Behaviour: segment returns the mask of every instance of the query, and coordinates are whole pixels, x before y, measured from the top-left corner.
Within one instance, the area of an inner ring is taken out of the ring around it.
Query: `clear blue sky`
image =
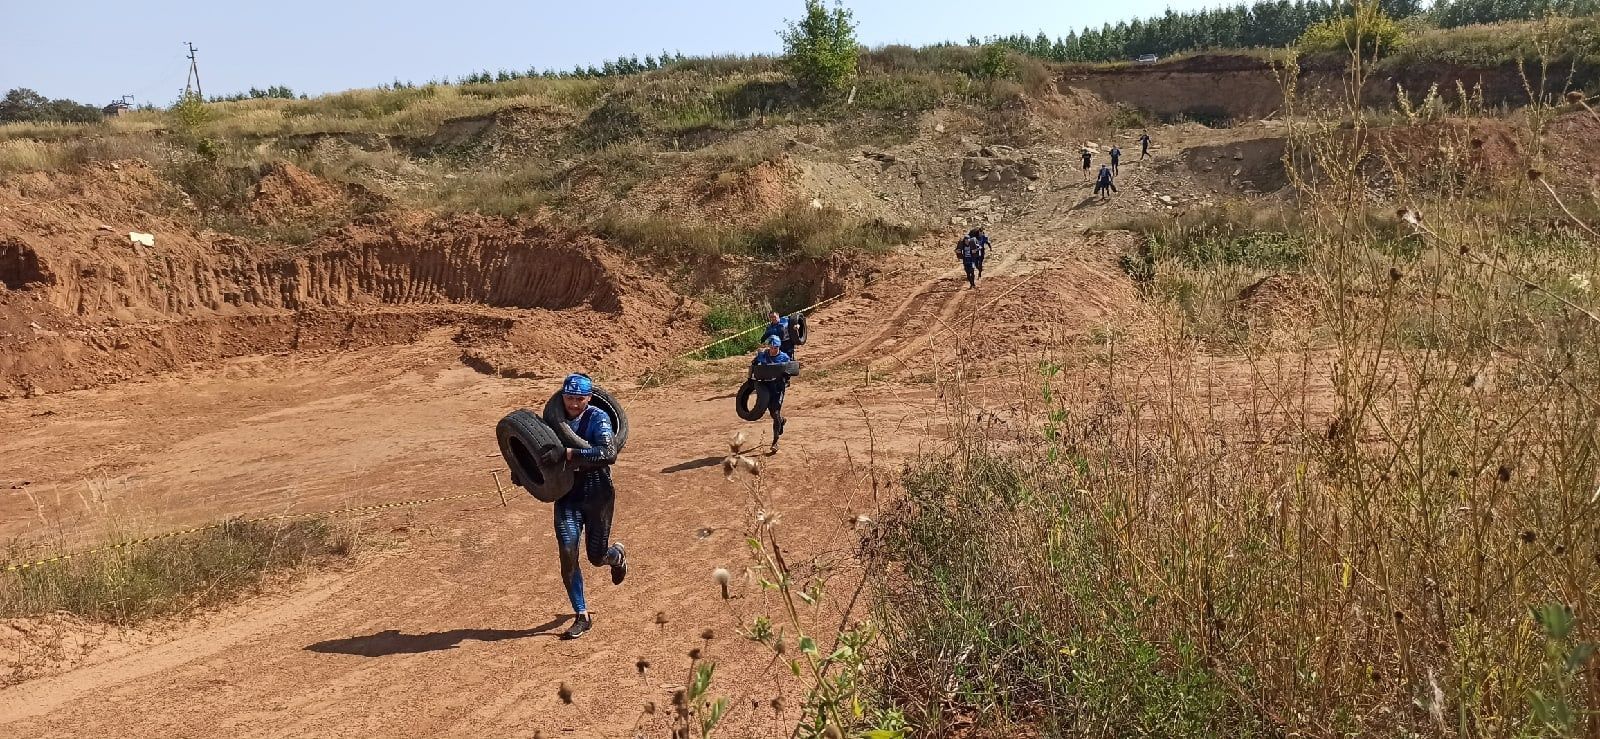
[[[121,94],[134,94],[140,102],[168,103],[182,90],[187,70],[183,41],[196,43],[205,93],[215,95],[281,83],[310,94],[373,86],[396,79],[416,81],[455,77],[481,69],[569,68],[627,54],[655,53],[667,49],[690,55],[777,52],[777,28],[803,10],[803,0],[625,0],[562,2],[371,0],[271,0],[243,3],[154,0],[56,0],[52,2],[0,1],[6,44],[0,44],[0,91],[27,86],[45,95],[101,104]],[[1128,0],[1106,3],[1082,3],[1059,0],[853,0],[859,38],[869,46],[893,43],[921,44],[1017,32],[1063,35],[1070,29],[1178,10],[1218,5],[1217,0]]]

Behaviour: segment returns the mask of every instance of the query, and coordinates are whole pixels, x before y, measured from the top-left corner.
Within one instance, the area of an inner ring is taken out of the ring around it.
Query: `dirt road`
[[[0,479],[28,483],[0,499],[0,538],[47,531],[68,545],[93,540],[106,530],[159,531],[233,514],[311,511],[483,490],[478,498],[362,518],[375,545],[352,564],[131,645],[109,639],[68,660],[71,669],[0,690],[0,733],[18,737],[143,736],[628,736],[636,726],[660,736],[662,719],[641,715],[646,701],[665,706],[684,681],[688,650],[699,647],[718,664],[713,693],[736,698],[724,736],[779,735],[768,700],[781,694],[792,711],[801,685],[737,631],[772,605],[743,578],[756,505],[744,483],[724,480],[720,467],[732,431],[743,428],[764,447],[768,425],[740,423],[730,407],[743,359],[703,364],[657,388],[610,381],[629,409],[634,434],[615,471],[619,494],[615,536],[628,544],[631,574],[620,588],[595,570],[587,583],[597,628],[580,642],[559,641],[568,606],[559,582],[549,507],[520,494],[501,508],[489,471],[500,469],[492,424],[511,407],[540,404],[555,382],[500,378],[464,368],[446,329],[408,346],[343,353],[252,357],[164,378],[1,405]],[[990,224],[995,247],[985,282],[969,291],[946,246],[931,247],[906,270],[832,305],[813,318],[814,339],[799,355],[810,369],[792,392],[784,450],[765,462],[760,480],[794,564],[833,572],[838,593],[859,580],[857,514],[876,515],[872,473],[891,483],[896,465],[946,437],[936,367],[957,358],[977,364],[1003,362],[1127,319],[1139,302],[1115,264],[1118,245],[1082,236],[1087,188],[1065,185],[1019,224]],[[1032,389],[1025,380],[984,382],[981,401],[1001,409]],[[710,573],[720,566],[735,572],[734,599],[722,602]],[[563,681],[574,691],[571,706],[556,696]]]

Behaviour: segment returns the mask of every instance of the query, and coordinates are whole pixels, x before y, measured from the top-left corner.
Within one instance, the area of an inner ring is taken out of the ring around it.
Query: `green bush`
[[[840,90],[857,75],[859,49],[851,12],[838,3],[829,11],[820,0],[806,0],[806,15],[800,22],[788,22],[784,31],[779,32],[785,46],[785,62],[791,72],[802,85],[813,92],[827,92]]]
[[[197,93],[185,93],[174,104],[170,109],[175,125],[179,130],[188,135],[197,135],[200,128],[212,119],[212,111],[208,108],[204,98]]]
[[[980,57],[978,68],[978,74],[982,77],[992,79],[1008,77],[1014,72],[1014,66],[1010,61],[1009,49],[1000,45],[992,44],[985,47]]]
[[[1345,51],[1358,48],[1362,56],[1368,58],[1388,53],[1403,44],[1404,32],[1402,25],[1386,15],[1374,4],[1367,3],[1359,6],[1353,15],[1331,18],[1308,28],[1299,38],[1296,45],[1301,53],[1310,54],[1322,52]]]
[[[737,337],[711,346],[699,354],[697,358],[711,360],[735,356],[752,354],[758,346],[762,335],[760,331],[750,330],[765,323],[766,319],[760,310],[734,298],[724,297],[712,302],[702,321],[704,330],[718,339],[736,335]]]

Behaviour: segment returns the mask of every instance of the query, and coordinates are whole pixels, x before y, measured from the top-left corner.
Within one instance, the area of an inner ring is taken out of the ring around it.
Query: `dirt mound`
[[[1382,190],[1397,188],[1403,184],[1416,189],[1490,182],[1521,176],[1525,160],[1515,131],[1504,121],[1477,119],[1450,119],[1409,126],[1399,126],[1373,130],[1366,148],[1370,153],[1362,166],[1369,179],[1369,186]]]
[[[1237,306],[1248,314],[1258,316],[1306,317],[1317,310],[1319,297],[1316,287],[1311,278],[1289,273],[1273,273],[1262,277],[1240,291],[1237,297]]]
[[[1557,180],[1569,179],[1576,184],[1600,185],[1600,120],[1587,112],[1582,110],[1559,117],[1550,123],[1546,130],[1552,177]]]
[[[1241,290],[1231,308],[1233,318],[1248,329],[1254,341],[1267,346],[1290,347],[1303,345],[1306,333],[1316,324],[1317,314],[1324,305],[1323,294],[1313,278],[1293,273],[1271,273],[1263,276]]]
[[[485,164],[494,164],[548,154],[556,149],[564,138],[570,135],[575,119],[571,113],[555,108],[523,106],[519,105],[504,108],[487,115],[471,116],[446,120],[433,135],[413,141],[411,148],[416,155],[427,157],[445,157]]]
[[[1269,137],[1235,142],[1229,144],[1193,147],[1182,152],[1182,159],[1191,172],[1202,182],[1220,191],[1242,192],[1246,194],[1271,193],[1286,187],[1290,182],[1283,161],[1286,143],[1284,138]]]
[[[964,159],[961,170],[962,180],[967,184],[981,187],[1014,186],[1039,179],[1043,168],[1037,158],[1020,153],[1012,147],[993,145],[970,151]]]
[[[764,161],[742,172],[726,173],[727,177],[719,176],[713,189],[706,194],[705,203],[710,209],[728,212],[757,212],[767,214],[775,212],[792,203],[796,198],[795,183],[799,175],[799,168],[789,157],[780,157],[774,160]]]
[[[382,199],[362,186],[351,183],[332,183],[287,162],[276,162],[265,166],[248,207],[250,218],[261,223],[323,222],[330,220],[347,218],[359,212],[374,210],[382,205]]]

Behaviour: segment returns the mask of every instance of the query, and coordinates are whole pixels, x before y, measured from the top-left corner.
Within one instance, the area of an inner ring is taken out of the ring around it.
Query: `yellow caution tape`
[[[762,324],[722,338],[693,350],[678,355],[673,359],[683,359],[703,352],[715,346],[764,328],[768,324]],[[808,313],[848,295],[851,291],[845,290],[835,295],[798,310],[790,315]],[[862,287],[869,286],[878,281],[894,277],[906,271],[906,269],[902,269],[864,282]]]

